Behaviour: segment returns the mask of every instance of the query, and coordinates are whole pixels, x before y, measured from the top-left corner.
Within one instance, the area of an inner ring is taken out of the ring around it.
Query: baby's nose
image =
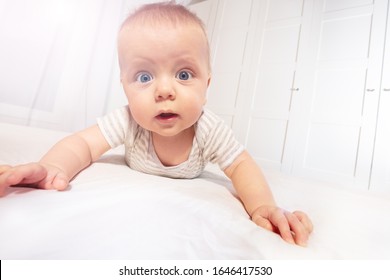
[[[158,80],[155,94],[155,98],[157,101],[170,100],[174,100],[176,96],[173,85],[173,81],[172,81],[168,78],[163,78],[163,79]]]

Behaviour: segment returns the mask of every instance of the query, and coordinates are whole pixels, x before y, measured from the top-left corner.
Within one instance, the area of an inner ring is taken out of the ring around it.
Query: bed
[[[253,224],[237,198],[229,181],[216,166],[210,165],[199,178],[188,180],[178,180],[144,174],[129,169],[124,163],[121,147],[109,152],[74,179],[68,190],[60,192],[25,188],[9,188],[0,200],[0,259],[136,259],[140,260],[173,259],[337,259],[390,259],[390,195],[331,186],[323,183],[289,177],[272,170],[264,171],[279,205],[288,210],[300,209],[308,213],[313,221],[315,228],[306,248],[287,244],[280,237]],[[49,147],[67,133],[57,131],[0,123],[0,164],[15,164],[38,160]]]

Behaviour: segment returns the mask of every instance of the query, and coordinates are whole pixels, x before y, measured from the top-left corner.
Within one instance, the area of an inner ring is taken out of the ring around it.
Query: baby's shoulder
[[[222,129],[227,130],[225,129],[230,129],[225,123],[223,119],[209,109],[204,109],[204,110],[201,116],[197,122],[195,126],[195,133],[198,140],[202,140],[202,142],[206,141],[207,138],[209,138],[216,133]]]
[[[203,128],[212,129],[216,126],[218,126],[224,124],[224,123],[223,119],[212,111],[206,108],[205,108],[202,113],[202,114],[197,123],[198,126]]]

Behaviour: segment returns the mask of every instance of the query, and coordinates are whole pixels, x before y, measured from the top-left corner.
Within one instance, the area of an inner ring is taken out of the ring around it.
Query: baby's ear
[[[207,87],[211,86],[210,85],[211,79],[211,75],[210,73],[208,79],[207,83]]]

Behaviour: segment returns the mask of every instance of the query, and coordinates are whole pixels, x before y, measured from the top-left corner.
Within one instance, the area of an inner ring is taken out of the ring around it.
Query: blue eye
[[[180,71],[177,75],[176,78],[180,79],[181,80],[187,80],[191,78],[192,78],[192,74],[190,72],[186,71],[182,70],[184,71]]]
[[[136,76],[136,78],[137,82],[144,83],[150,82],[152,80],[152,76],[148,73],[141,73]]]

